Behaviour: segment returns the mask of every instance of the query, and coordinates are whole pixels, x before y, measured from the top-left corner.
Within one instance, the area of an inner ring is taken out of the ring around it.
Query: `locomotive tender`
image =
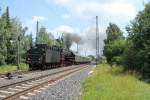
[[[43,69],[48,69],[58,67],[66,66],[76,64],[84,63],[88,63],[89,61],[90,60],[85,60],[85,58],[82,62],[81,57],[79,61],[79,56],[77,56],[71,51],[67,49],[61,48],[57,46],[49,46],[46,44],[36,44],[36,45],[27,51],[27,58],[26,60],[29,65],[30,70]]]

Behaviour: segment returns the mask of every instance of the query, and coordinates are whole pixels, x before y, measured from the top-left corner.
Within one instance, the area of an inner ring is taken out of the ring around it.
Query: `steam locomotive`
[[[81,57],[74,54],[71,50],[58,47],[59,46],[49,46],[46,44],[36,44],[36,45],[27,51],[27,57],[26,61],[29,65],[30,70],[39,70],[39,69],[41,70],[54,68],[58,67],[67,66],[75,64],[79,64],[88,63],[90,62],[90,60],[84,57]]]

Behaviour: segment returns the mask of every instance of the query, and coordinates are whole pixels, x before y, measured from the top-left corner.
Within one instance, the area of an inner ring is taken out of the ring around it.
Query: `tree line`
[[[32,40],[32,35],[27,35],[25,34],[27,30],[27,27],[24,27],[22,26],[20,21],[16,18],[11,18],[9,12],[9,8],[7,7],[5,12],[1,14],[0,19],[0,65],[9,64],[17,64],[19,55],[20,55],[20,60],[22,63],[25,59],[25,55],[26,51],[30,46],[32,44],[30,44]],[[18,48],[21,51],[19,52],[18,53]]]
[[[150,2],[146,4],[144,10],[140,11],[134,19],[134,20],[131,21],[129,25],[126,26],[126,31],[128,35],[127,36],[123,36],[123,32],[120,29],[116,24],[110,23],[106,31],[107,37],[104,41],[105,45],[104,48],[103,53],[107,60],[107,61],[110,65],[114,64],[123,65],[125,70],[130,70],[140,72],[143,77],[147,79],[150,78]]]
[[[36,38],[36,41],[32,41],[34,40],[32,34],[27,31],[28,29],[28,27],[24,27],[20,21],[19,21],[17,17],[10,17],[9,8],[8,6],[4,12],[3,13],[1,9],[0,11],[1,15],[0,16],[0,65],[11,64],[17,65],[19,63],[25,63],[27,50],[34,46],[36,44],[40,43],[52,45],[53,44],[60,46],[62,46],[64,45],[61,40],[60,38],[55,40],[53,35],[49,32],[47,32],[46,28],[43,26],[40,27],[39,30],[38,34]]]

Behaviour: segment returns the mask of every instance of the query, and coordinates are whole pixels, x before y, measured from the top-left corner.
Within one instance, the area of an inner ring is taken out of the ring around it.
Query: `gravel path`
[[[87,79],[89,72],[95,67],[91,66],[90,67],[81,71],[76,74],[71,76],[71,77],[66,78],[65,80],[61,81],[58,83],[54,85],[49,87],[45,90],[44,90],[40,93],[36,94],[36,96],[34,96],[30,97],[30,100],[81,100],[81,84],[86,77]]]

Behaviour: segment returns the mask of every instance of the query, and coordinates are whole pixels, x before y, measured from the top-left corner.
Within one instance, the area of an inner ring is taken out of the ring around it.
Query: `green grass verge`
[[[3,65],[1,66],[0,67],[0,73],[12,72],[17,70],[17,66],[15,65]],[[28,70],[28,65],[23,63],[22,62],[19,66],[19,70],[23,70],[24,71]]]
[[[24,70],[25,71],[29,69],[29,68],[28,64],[22,63],[20,64],[19,65],[19,70]]]
[[[105,64],[101,64],[95,69],[93,74],[88,78],[87,78],[83,84],[83,90],[82,99],[85,100],[150,100],[150,84],[146,83],[141,81],[136,78],[136,75],[132,75],[128,73],[124,74],[122,73],[122,69],[118,67],[114,67],[112,68],[108,66],[110,65]]]

